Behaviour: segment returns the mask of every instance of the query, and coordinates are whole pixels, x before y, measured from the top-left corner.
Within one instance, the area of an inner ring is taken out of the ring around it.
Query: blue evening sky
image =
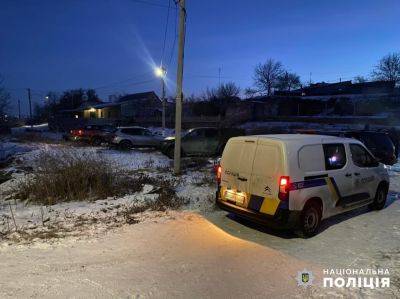
[[[245,1],[241,0],[187,0],[187,35],[186,40],[184,90],[186,94],[199,94],[208,87],[215,87],[218,83],[218,69],[221,68],[221,82],[234,81],[243,89],[252,85],[254,65],[269,58],[279,60],[291,71],[297,72],[305,83],[312,72],[312,82],[348,80],[357,75],[368,76],[379,59],[387,53],[400,51],[400,0],[337,0],[333,1],[289,0],[270,1],[266,0]],[[45,93],[50,90],[59,91],[75,88],[96,88],[101,98],[107,100],[109,94],[153,90],[160,92],[160,82],[153,76],[152,67],[161,62],[164,34],[169,0],[2,0],[0,12],[0,73],[15,102],[19,97],[26,113],[27,87],[32,88],[34,101],[41,102]],[[169,64],[175,32],[175,10],[171,9],[163,63]],[[176,59],[177,41],[172,59],[168,67],[168,95],[175,95]],[[175,5],[171,0],[171,8]]]

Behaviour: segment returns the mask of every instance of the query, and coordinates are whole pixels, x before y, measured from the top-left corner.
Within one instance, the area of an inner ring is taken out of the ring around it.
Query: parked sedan
[[[183,156],[216,156],[221,155],[224,148],[229,138],[239,136],[245,135],[244,130],[235,128],[223,128],[203,127],[190,129],[186,134],[183,134],[181,141],[181,151]],[[162,144],[161,149],[162,152],[169,157],[172,158],[174,153],[174,149],[175,137],[167,137]]]
[[[121,127],[117,129],[114,133],[114,137],[111,143],[123,149],[129,149],[135,147],[152,147],[156,148],[160,147],[162,140],[163,142],[163,137],[159,135],[153,133],[149,130],[147,128],[134,126],[136,127]]]

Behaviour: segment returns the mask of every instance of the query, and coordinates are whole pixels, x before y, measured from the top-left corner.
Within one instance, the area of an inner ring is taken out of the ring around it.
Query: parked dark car
[[[385,164],[390,165],[397,163],[396,149],[390,137],[387,133],[383,132],[367,131],[348,131],[343,135],[346,137],[354,138],[363,142],[366,147],[370,150],[375,157],[379,159],[379,161]]]
[[[316,134],[342,137],[353,138],[358,140],[362,142],[379,161],[385,164],[390,165],[397,163],[396,149],[394,144],[388,133],[384,132],[376,131],[350,131],[352,130],[344,131],[330,131],[298,130],[295,132],[299,133]]]
[[[103,143],[110,143],[114,137],[113,133],[117,130],[114,126],[106,125],[87,125],[82,128],[75,129],[71,130],[69,134],[64,136],[65,139],[76,141],[82,141],[87,142],[93,145],[99,145]]]
[[[181,141],[181,152],[182,156],[216,156],[221,155],[224,148],[229,138],[239,136],[245,135],[245,131],[243,129],[233,128],[224,128],[203,127],[197,128],[190,129],[187,133],[183,134]],[[162,153],[172,158],[174,154],[175,137],[167,137],[163,142],[161,148]]]

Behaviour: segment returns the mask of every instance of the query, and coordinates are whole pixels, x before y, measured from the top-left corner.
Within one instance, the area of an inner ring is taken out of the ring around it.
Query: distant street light
[[[162,126],[163,134],[165,137],[166,119],[166,108],[165,89],[165,84],[166,70],[163,66],[155,68],[155,72],[156,76],[161,78],[162,88],[162,94],[161,98],[162,102]]]

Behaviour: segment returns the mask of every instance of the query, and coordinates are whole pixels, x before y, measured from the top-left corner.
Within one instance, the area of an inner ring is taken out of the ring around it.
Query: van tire
[[[373,203],[371,203],[369,207],[373,210],[379,210],[383,209],[386,203],[388,189],[384,183],[380,183],[377,189],[375,197]]]
[[[296,230],[296,234],[300,237],[305,238],[309,238],[316,235],[318,232],[321,224],[322,214],[322,209],[319,203],[315,201],[311,201],[306,203],[300,216],[299,224]]]

